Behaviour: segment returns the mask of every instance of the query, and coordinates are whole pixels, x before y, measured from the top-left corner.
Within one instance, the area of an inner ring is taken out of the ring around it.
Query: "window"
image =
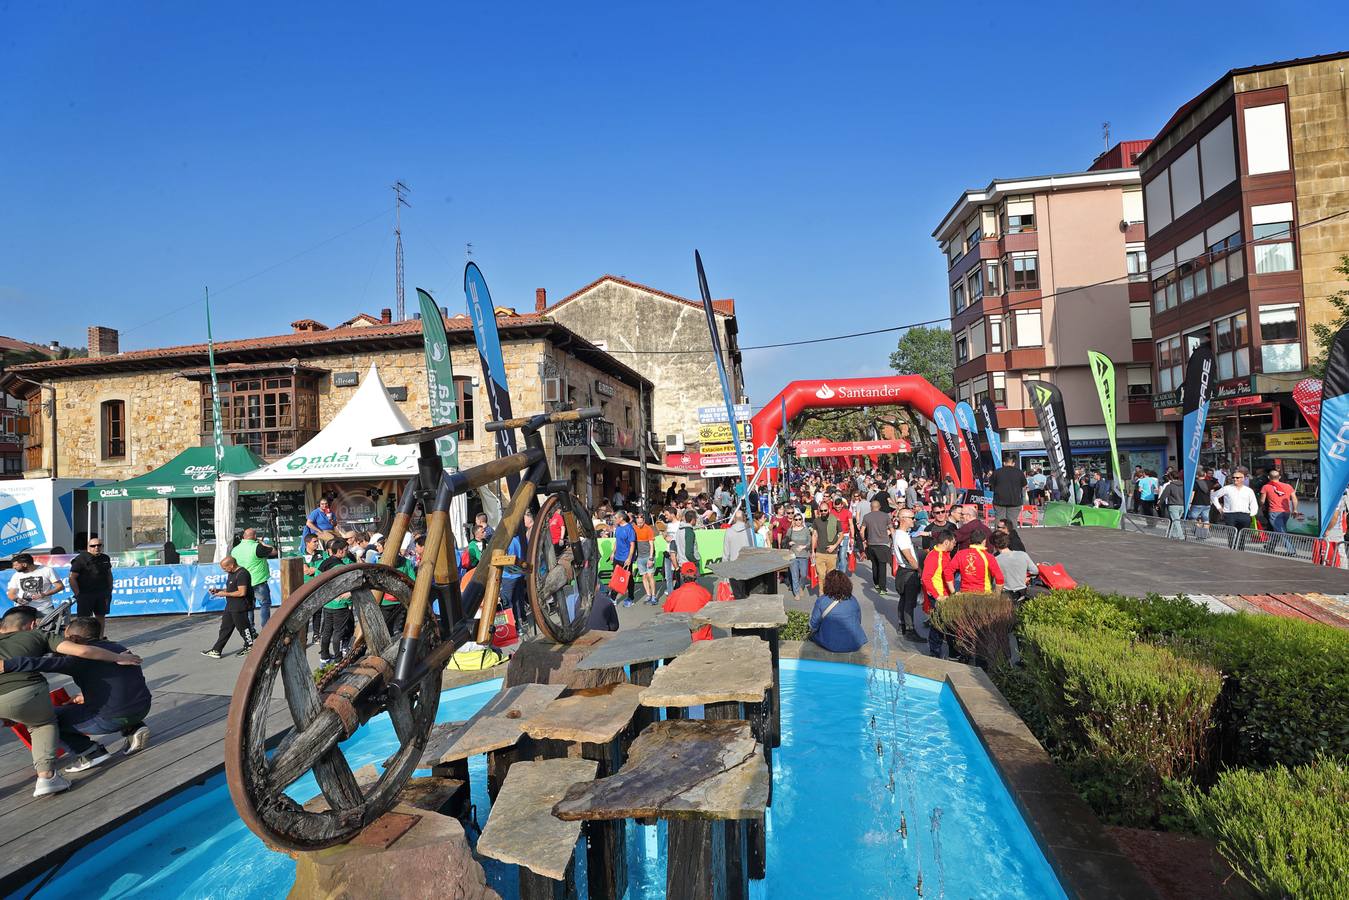
[[[103,460],[119,460],[126,458],[126,433],[125,400],[109,400],[101,403],[101,455]]]
[[[1203,137],[1200,142],[1200,156],[1203,175],[1203,186],[1205,199],[1210,198],[1219,190],[1232,182],[1236,176],[1236,168],[1232,118],[1228,116]]]
[[[1144,303],[1131,303],[1129,308],[1131,335],[1131,340],[1149,340],[1151,336],[1148,304]]]
[[[1020,373],[1022,392],[1022,396],[1020,408],[1031,408],[1031,404],[1029,395],[1029,391],[1026,387],[1027,383],[1031,381],[1041,380],[1042,373],[1035,371],[1025,371]]]
[[[991,374],[991,395],[995,406],[1006,406],[1006,375],[1002,372],[995,372]]]
[[[1295,269],[1293,254],[1293,246],[1291,242],[1281,242],[1269,244],[1258,244],[1254,245],[1255,269],[1256,274],[1264,274],[1291,271]]]
[[[1041,313],[1038,309],[1015,312],[1016,343],[1017,347],[1035,347],[1042,346],[1042,330]]]
[[[1142,282],[1148,280],[1148,268],[1146,250],[1140,245],[1126,245],[1126,268],[1130,282]]]
[[[471,443],[475,441],[476,420],[474,406],[474,394],[471,379],[466,377],[455,377],[454,382],[459,419],[466,423],[464,430],[459,433],[459,443]],[[568,391],[569,404],[575,405],[575,391],[574,387],[569,386]]]
[[[1033,197],[1012,197],[1007,200],[1003,210],[1003,233],[1012,234],[1035,231],[1035,205]]]
[[[1254,242],[1255,270],[1257,274],[1292,271],[1296,268],[1293,239],[1293,211],[1291,202],[1252,206],[1251,211],[1252,238]]]
[[[1289,167],[1289,155],[1287,138],[1286,109],[1283,103],[1248,108],[1243,111],[1244,118],[1247,160],[1247,174],[1253,175],[1271,172],[1287,171]]]
[[[1123,207],[1121,216],[1125,222],[1131,224],[1144,222],[1143,201],[1142,189],[1126,190],[1122,192]]]
[[[966,335],[963,333],[956,337],[955,346],[957,366],[968,361],[968,341]]]
[[[1218,320],[1214,323],[1215,345],[1215,357],[1218,381],[1224,381],[1250,374],[1249,355],[1249,333],[1247,313],[1242,313]]]
[[[1002,352],[1004,348],[1003,341],[1003,324],[1001,318],[997,317],[991,317],[987,319],[988,337],[988,348],[990,352]]]
[[[967,280],[967,295],[971,305],[983,299],[983,288],[980,270],[977,267],[969,276]]]
[[[1260,307],[1259,314],[1262,371],[1266,373],[1283,373],[1300,371],[1302,367],[1299,320],[1299,308],[1297,304]]]
[[[1190,355],[1196,350],[1202,347],[1211,347],[1212,343],[1209,324],[1185,333],[1183,337],[1184,360],[1187,364]]]
[[[222,426],[227,442],[244,446],[265,459],[274,460],[292,452],[318,432],[318,408],[316,388],[312,377],[294,375],[228,379],[220,381],[220,398]],[[210,382],[202,383],[201,445],[211,443],[213,432]]]
[[[980,227],[977,223],[978,221],[976,218],[973,230],[967,235],[966,252],[976,249],[982,238],[982,232]]]
[[[1183,382],[1182,369],[1181,338],[1177,335],[1156,342],[1157,356],[1157,365],[1160,391],[1164,393],[1178,390]]]
[[[626,404],[624,408],[625,412],[625,428],[632,428],[632,407]]]
[[[953,309],[958,312],[965,307],[965,292],[963,283],[957,283],[952,289],[952,297]]]
[[[1038,276],[1038,254],[1032,251],[1012,253],[1009,263],[1008,286],[1010,290],[1035,290],[1039,289]]]
[[[1146,400],[1150,398],[1153,392],[1152,387],[1152,374],[1151,367],[1141,366],[1128,367],[1126,372],[1128,396],[1130,400]]]
[[[995,260],[988,260],[984,262],[984,278],[986,286],[985,289],[988,294],[993,295],[1001,293],[999,286],[999,263]]]
[[[982,322],[976,322],[970,326],[968,333],[970,357],[973,359],[983,355],[986,351],[985,329],[982,326]]]

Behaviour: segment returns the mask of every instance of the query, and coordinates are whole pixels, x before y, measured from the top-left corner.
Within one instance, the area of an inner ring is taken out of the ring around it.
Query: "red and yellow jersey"
[[[959,573],[961,590],[966,591],[988,593],[1004,583],[1004,576],[994,557],[981,546],[971,546],[956,553],[953,562],[954,569]]]
[[[921,582],[924,593],[923,609],[927,612],[931,612],[933,602],[950,594],[954,570],[952,556],[944,551],[934,549],[928,552],[924,560]]]

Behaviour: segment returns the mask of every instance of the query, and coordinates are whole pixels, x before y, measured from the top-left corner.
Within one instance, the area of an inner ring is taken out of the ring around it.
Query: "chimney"
[[[380,312],[380,320],[381,324],[388,324],[392,322],[392,308],[382,308]]]
[[[89,326],[87,331],[88,349],[88,357],[95,358],[113,356],[119,354],[119,335],[118,330],[104,326]]]
[[[542,312],[546,310],[547,306],[546,288],[536,288],[536,312]]]

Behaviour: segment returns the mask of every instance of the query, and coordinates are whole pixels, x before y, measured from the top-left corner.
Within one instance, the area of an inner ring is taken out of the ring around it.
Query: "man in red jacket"
[[[962,592],[991,593],[1001,589],[1004,582],[1004,576],[996,560],[986,549],[986,542],[990,534],[989,529],[977,522],[976,527],[971,530],[969,546],[957,552],[952,561],[953,567],[959,578],[959,587]]]
[[[662,607],[663,611],[669,613],[695,613],[703,608],[713,597],[708,590],[697,583],[698,567],[695,562],[683,562],[680,567],[679,573],[680,585],[668,595]],[[705,625],[692,633],[692,640],[709,640],[713,638],[711,625]]]

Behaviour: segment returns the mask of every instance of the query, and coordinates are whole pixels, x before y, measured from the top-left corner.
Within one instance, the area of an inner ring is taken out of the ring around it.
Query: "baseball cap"
[[[680,566],[680,575],[698,575],[698,568],[697,564],[691,561],[685,561]]]
[[[378,544],[383,543],[385,536],[383,533],[376,532],[370,536],[370,543],[374,544]]]

